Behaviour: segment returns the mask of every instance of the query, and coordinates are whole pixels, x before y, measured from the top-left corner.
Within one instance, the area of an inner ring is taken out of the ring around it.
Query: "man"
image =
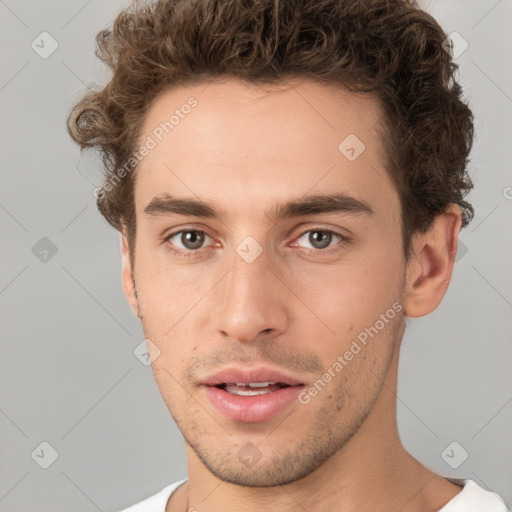
[[[189,478],[126,510],[132,511],[403,511],[505,511],[502,499],[469,480],[452,480],[432,471],[408,454],[401,444],[396,426],[396,393],[399,350],[407,319],[428,315],[440,304],[451,279],[460,229],[470,222],[474,210],[464,198],[472,186],[466,170],[473,134],[472,116],[454,76],[456,68],[442,46],[447,36],[433,19],[409,0],[303,0],[243,2],[239,0],[170,0],[132,5],[120,13],[111,29],[98,34],[98,54],[113,70],[112,80],[104,89],[87,93],[70,114],[69,131],[82,148],[95,147],[104,153],[106,180],[97,194],[99,211],[122,234],[123,288],[134,314],[141,320],[156,380],[163,398],[186,441]]]

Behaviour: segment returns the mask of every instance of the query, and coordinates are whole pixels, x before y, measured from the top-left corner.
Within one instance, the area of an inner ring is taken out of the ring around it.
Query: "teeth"
[[[237,395],[242,396],[252,396],[270,393],[277,390],[282,388],[283,386],[278,383],[274,382],[261,382],[257,383],[238,383],[226,384],[223,388],[226,392]]]
[[[257,383],[238,383],[235,385],[240,386],[246,386],[258,388],[262,388],[267,387],[272,384],[277,384],[274,382],[259,382]]]
[[[243,388],[236,385],[228,385],[223,389],[228,393],[241,396],[252,396],[266,394],[272,392],[268,386],[264,389],[260,388],[260,389],[256,388],[251,389],[250,387]]]

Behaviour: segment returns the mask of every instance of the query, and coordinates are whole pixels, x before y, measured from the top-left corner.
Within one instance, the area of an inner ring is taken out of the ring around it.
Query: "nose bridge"
[[[286,316],[283,299],[279,291],[279,282],[269,268],[268,255],[263,251],[253,259],[246,256],[252,249],[249,241],[247,246],[242,242],[233,258],[233,265],[230,271],[222,282],[216,300],[215,326],[217,330],[230,337],[239,341],[252,341],[260,332],[270,330],[280,331],[285,328]],[[244,249],[250,250],[244,253]]]

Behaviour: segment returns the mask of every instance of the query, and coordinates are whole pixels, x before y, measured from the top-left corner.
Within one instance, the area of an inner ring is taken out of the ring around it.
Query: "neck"
[[[349,441],[319,468],[300,480],[281,486],[261,488],[244,487],[224,482],[213,475],[202,463],[191,448],[187,446],[189,478],[169,504],[168,510],[181,512],[195,509],[207,512],[235,512],[261,510],[272,510],[276,512],[295,512],[301,510],[354,512],[364,510],[381,511],[398,510],[402,512],[437,511],[458,493],[461,489],[425,467],[406,452],[400,442],[396,420],[396,395],[399,347],[397,348],[383,387],[370,413]]]

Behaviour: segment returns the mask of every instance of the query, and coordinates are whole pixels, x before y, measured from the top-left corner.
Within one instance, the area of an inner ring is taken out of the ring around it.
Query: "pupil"
[[[182,238],[182,242],[185,247],[189,249],[196,249],[200,248],[204,240],[204,233],[196,231],[191,231],[187,232],[183,232],[181,238]]]
[[[317,231],[312,231],[309,236],[311,244],[316,248],[324,248],[329,246],[332,238],[332,234],[327,232]]]

